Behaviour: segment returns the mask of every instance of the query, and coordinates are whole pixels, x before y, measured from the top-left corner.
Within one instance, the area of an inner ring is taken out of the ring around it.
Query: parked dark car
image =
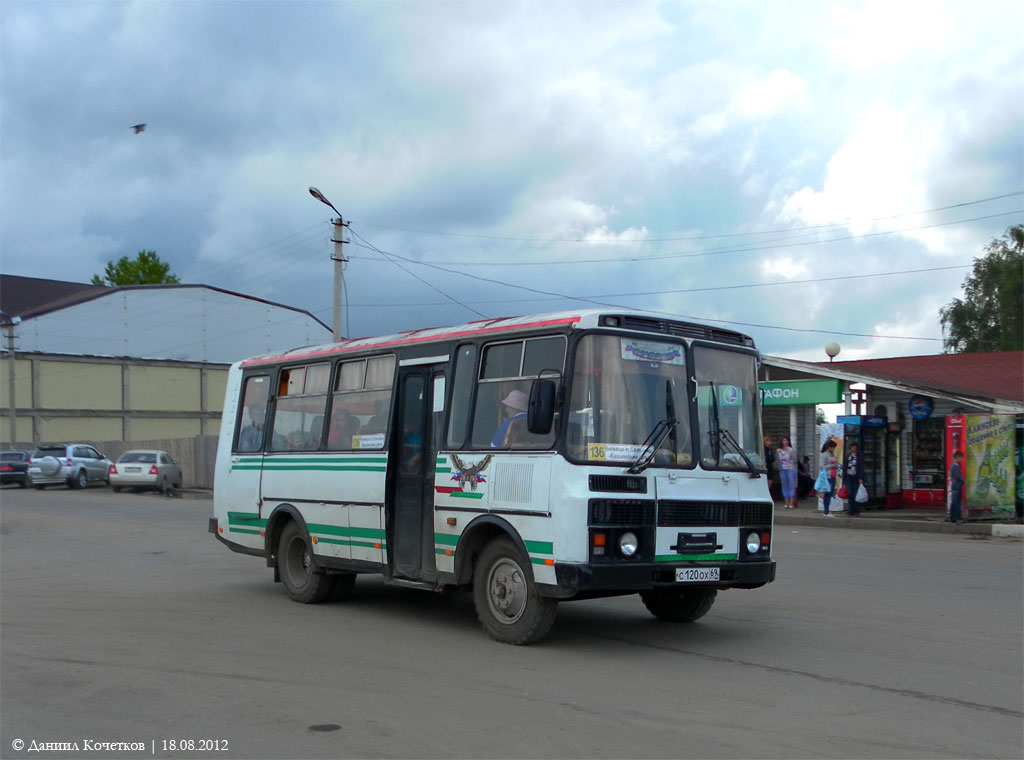
[[[0,452],[0,483],[16,483],[23,488],[30,484],[28,470],[31,457],[30,453],[26,451],[14,450]]]

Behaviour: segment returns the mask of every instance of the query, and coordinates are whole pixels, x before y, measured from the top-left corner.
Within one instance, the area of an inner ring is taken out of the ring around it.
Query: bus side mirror
[[[544,435],[550,433],[554,417],[556,394],[556,385],[554,381],[546,379],[535,379],[532,384],[530,390],[527,421],[527,429],[531,434]]]

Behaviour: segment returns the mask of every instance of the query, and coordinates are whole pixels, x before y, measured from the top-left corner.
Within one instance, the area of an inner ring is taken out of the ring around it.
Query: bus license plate
[[[702,567],[698,568],[677,568],[675,577],[676,582],[683,583],[710,582],[716,582],[720,580],[720,568],[716,567]]]

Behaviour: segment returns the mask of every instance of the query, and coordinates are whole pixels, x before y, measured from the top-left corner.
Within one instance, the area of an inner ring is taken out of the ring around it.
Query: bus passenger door
[[[255,374],[244,377],[240,405],[236,408],[234,417],[224,421],[234,427],[232,452],[227,470],[216,474],[218,487],[227,495],[231,511],[242,513],[252,519],[260,515],[262,503],[262,469],[264,460],[265,428],[272,382],[269,374]]]
[[[413,579],[432,579],[435,572],[433,526],[433,486],[437,446],[434,440],[434,411],[443,408],[444,377],[439,366],[436,371],[429,367],[416,366],[407,368],[400,367],[396,426],[391,450],[397,461],[391,493],[393,502],[388,505],[387,527],[391,569],[394,577]]]

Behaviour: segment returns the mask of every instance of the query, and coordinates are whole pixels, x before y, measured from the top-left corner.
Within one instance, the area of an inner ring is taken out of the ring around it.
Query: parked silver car
[[[111,461],[89,444],[44,443],[39,445],[34,452],[31,459],[28,472],[32,485],[37,489],[43,489],[46,485],[65,484],[72,488],[86,488],[90,482],[108,482],[108,472]]]
[[[122,488],[153,489],[167,493],[173,488],[180,488],[182,484],[182,473],[180,465],[165,451],[157,450],[131,450],[122,454],[115,464],[110,465],[108,474],[113,490],[118,493]]]

